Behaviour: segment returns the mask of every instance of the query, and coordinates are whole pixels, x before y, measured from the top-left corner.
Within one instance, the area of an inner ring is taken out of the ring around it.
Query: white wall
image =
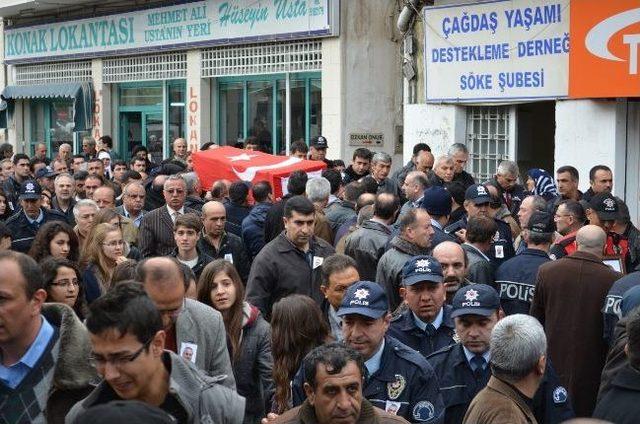
[[[571,101],[556,101],[555,169],[566,164],[576,167],[580,174],[580,189],[584,191],[589,187],[588,172],[594,165],[603,164],[614,170],[614,187],[613,192],[617,195],[624,197],[626,125],[626,102],[611,100],[571,100]]]
[[[466,131],[466,111],[465,106],[451,105],[419,104],[409,104],[404,106],[404,144],[403,149],[404,163],[411,158],[413,146],[419,143],[426,143],[430,146],[435,157],[444,154],[450,145],[456,142],[464,142]]]

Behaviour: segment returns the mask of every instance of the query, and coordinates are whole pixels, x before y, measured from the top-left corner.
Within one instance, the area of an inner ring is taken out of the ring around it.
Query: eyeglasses
[[[90,354],[89,360],[92,365],[97,368],[101,367],[105,367],[107,363],[111,363],[113,367],[122,368],[126,366],[137,359],[145,349],[147,349],[153,340],[153,337],[145,343],[135,352],[129,355],[123,355],[108,357],[103,357],[94,353]]]
[[[121,246],[124,246],[125,242],[122,240],[117,240],[119,241],[114,241],[106,243],[102,243],[103,245],[108,247],[113,248]]]
[[[78,279],[68,280],[70,279],[65,279],[63,280],[55,281],[50,284],[51,286],[60,287],[67,289],[71,287],[71,286],[75,287],[79,287],[79,283]]]

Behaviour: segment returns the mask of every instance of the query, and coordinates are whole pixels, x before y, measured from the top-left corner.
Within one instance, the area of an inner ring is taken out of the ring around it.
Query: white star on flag
[[[244,153],[242,153],[242,154],[234,156],[228,157],[229,160],[230,158],[230,162],[243,161],[248,161],[252,159],[253,158],[258,157],[258,155],[251,155]]]

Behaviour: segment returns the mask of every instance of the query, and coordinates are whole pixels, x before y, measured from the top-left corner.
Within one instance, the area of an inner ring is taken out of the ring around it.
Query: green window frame
[[[271,97],[273,104],[271,113],[272,115],[270,131],[272,135],[272,150],[274,154],[278,153],[278,147],[284,150],[284,145],[278,146],[279,140],[283,139],[286,144],[283,134],[286,124],[282,121],[282,129],[278,125],[278,117],[286,106],[284,99],[282,103],[278,101],[278,93],[279,83],[286,84],[287,74],[281,74],[257,75],[237,77],[225,77],[217,78],[216,85],[215,105],[216,115],[216,138],[221,145],[226,145],[226,140],[223,139],[223,124],[221,109],[221,95],[225,85],[241,83],[243,88],[242,99],[243,112],[242,117],[242,129],[243,139],[248,138],[252,123],[249,120],[249,82],[268,82],[271,86]],[[289,82],[302,81],[304,85],[305,118],[304,139],[308,146],[311,136],[311,94],[312,82],[321,81],[321,72],[305,72],[303,73],[289,73]]]

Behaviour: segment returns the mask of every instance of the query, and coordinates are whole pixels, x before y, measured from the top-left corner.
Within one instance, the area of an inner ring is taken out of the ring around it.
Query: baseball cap
[[[492,199],[490,194],[488,190],[485,185],[479,184],[475,184],[468,187],[465,193],[465,200],[469,200],[476,204],[490,203]]]
[[[36,179],[45,178],[52,178],[58,175],[58,173],[49,170],[48,168],[44,167],[45,168],[41,168],[36,172],[35,177]]]
[[[555,230],[554,222],[552,217],[550,213],[543,211],[534,211],[531,215],[528,222],[527,228],[530,232],[539,234],[546,233],[553,233]]]
[[[105,424],[117,422],[126,423],[124,422],[170,424],[176,421],[163,410],[155,406],[138,401],[124,401],[120,400],[110,402],[92,407],[81,414],[74,420],[74,424]]]
[[[433,257],[424,255],[425,256],[416,256],[407,261],[404,266],[402,272],[402,284],[410,286],[422,282],[443,283],[443,275],[441,266],[437,260]]]
[[[451,314],[451,318],[464,315],[476,315],[489,316],[493,314],[496,310],[500,308],[500,298],[496,290],[490,286],[485,284],[472,284],[461,288],[457,291],[451,303],[453,310]]]
[[[428,212],[429,214],[437,216],[443,216],[450,215],[452,206],[452,199],[450,194],[443,186],[434,186],[425,190],[423,196],[420,206]]]
[[[26,180],[21,184],[19,192],[19,200],[25,200],[29,199],[32,200],[36,200],[40,199],[42,191],[40,185],[34,180]]]
[[[615,220],[619,218],[619,207],[617,202],[615,198],[611,193],[607,192],[602,192],[604,193],[599,193],[592,197],[589,202],[589,206],[597,213],[598,217],[602,220]]]
[[[322,136],[319,136],[312,138],[310,142],[310,146],[313,147],[321,149],[326,149],[328,146],[326,138]]]
[[[340,307],[337,312],[337,316],[341,316],[353,314],[362,315],[370,318],[377,319],[385,315],[388,311],[388,300],[384,290],[378,283],[367,281],[359,281],[348,288],[344,296]]]

